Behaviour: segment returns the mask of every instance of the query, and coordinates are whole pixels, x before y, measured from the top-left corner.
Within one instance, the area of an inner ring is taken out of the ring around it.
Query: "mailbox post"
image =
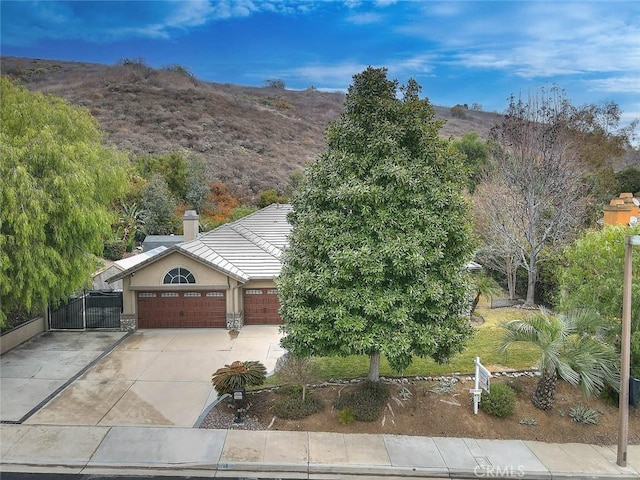
[[[245,406],[246,398],[246,392],[244,388],[235,388],[233,391],[233,400],[236,410],[236,416],[233,422],[237,424],[243,423],[243,419],[242,414]]]

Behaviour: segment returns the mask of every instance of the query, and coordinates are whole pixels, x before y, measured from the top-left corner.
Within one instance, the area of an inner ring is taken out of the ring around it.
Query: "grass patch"
[[[497,365],[508,368],[519,370],[534,368],[539,355],[535,348],[523,345],[512,349],[505,355],[499,353],[498,348],[502,335],[501,322],[525,317],[535,312],[514,308],[491,309],[481,306],[476,309],[476,314],[484,317],[484,324],[474,327],[475,335],[467,344],[464,350],[452,358],[448,364],[439,364],[429,358],[414,357],[412,365],[403,372],[396,372],[391,369],[385,358],[381,358],[380,371],[381,376],[397,376],[401,374],[408,376],[431,376],[455,373],[474,373],[474,357],[479,356],[484,366],[492,366]],[[369,358],[365,356],[354,356],[343,357],[317,357],[313,359],[317,367],[318,381],[341,378],[360,378],[368,376]],[[278,385],[282,383],[277,375],[268,378],[264,385]]]

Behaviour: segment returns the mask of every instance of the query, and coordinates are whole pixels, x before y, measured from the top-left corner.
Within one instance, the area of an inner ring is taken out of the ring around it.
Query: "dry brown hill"
[[[86,107],[97,119],[108,141],[120,148],[136,154],[158,154],[184,150],[205,160],[210,167],[209,177],[226,183],[241,199],[252,200],[260,191],[270,188],[282,189],[287,185],[289,174],[317,157],[324,147],[324,134],[328,122],[338,118],[345,96],[341,93],[328,93],[315,90],[295,91],[272,87],[258,88],[199,81],[181,68],[155,70],[148,67],[141,61],[129,60],[120,65],[108,65],[10,57],[1,57],[1,73],[16,79],[29,90],[50,93],[67,99],[70,103]],[[464,118],[453,118],[449,107],[436,107],[436,115],[447,120],[441,135],[459,137],[471,130],[486,138],[491,127],[499,118],[499,114],[467,110]]]

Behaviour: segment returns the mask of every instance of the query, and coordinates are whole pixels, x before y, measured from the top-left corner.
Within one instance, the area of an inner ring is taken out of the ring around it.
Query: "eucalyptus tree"
[[[102,253],[103,241],[110,236],[110,228],[114,219],[109,206],[121,195],[126,184],[126,155],[104,145],[96,122],[86,109],[71,106],[62,99],[39,93],[32,94],[3,77],[0,81],[0,212],[0,322],[8,311],[16,309],[30,310],[67,296],[86,284],[95,268],[94,256]]]
[[[473,251],[469,206],[463,196],[465,181],[462,155],[450,143],[437,135],[443,123],[435,119],[434,110],[428,100],[419,98],[420,86],[412,79],[401,88],[402,98],[398,97],[398,81],[387,79],[387,70],[370,67],[355,76],[347,94],[343,114],[328,129],[326,151],[307,168],[304,182],[294,197],[290,221],[293,227],[278,286],[285,334],[281,344],[297,356],[362,354],[370,357],[369,380],[379,381],[379,361],[382,354],[396,371],[401,371],[410,365],[413,355],[428,356],[442,362],[461,350],[472,332],[468,324],[470,290],[466,265]]]

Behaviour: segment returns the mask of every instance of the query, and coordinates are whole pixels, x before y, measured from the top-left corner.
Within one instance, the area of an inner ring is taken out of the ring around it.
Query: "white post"
[[[481,394],[479,388],[480,361],[479,357],[475,357],[475,366],[474,389],[474,414],[478,414],[478,406],[480,399]]]

